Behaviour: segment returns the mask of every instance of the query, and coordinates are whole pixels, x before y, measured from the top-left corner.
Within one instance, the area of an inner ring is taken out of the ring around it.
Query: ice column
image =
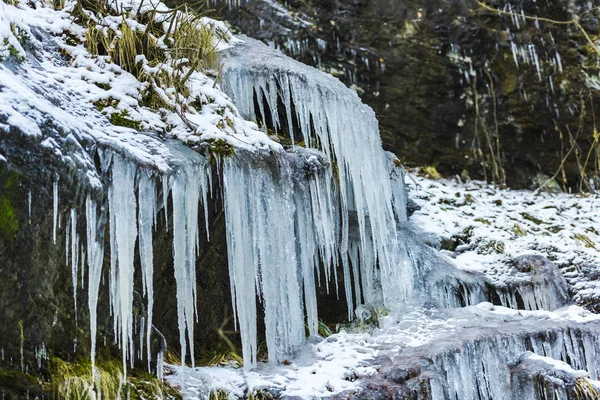
[[[173,252],[177,294],[178,325],[180,335],[181,357],[182,363],[185,363],[187,354],[186,335],[189,342],[190,356],[194,366],[194,320],[197,314],[196,305],[197,301],[196,282],[196,259],[199,248],[199,230],[198,225],[200,200],[206,204],[209,187],[207,165],[201,166],[187,166],[172,177],[173,223]],[[207,219],[207,209],[205,206],[205,219]]]
[[[97,330],[97,307],[102,268],[104,256],[104,224],[102,220],[98,218],[98,208],[96,203],[88,195],[86,199],[86,220],[87,228],[86,232],[87,246],[88,280],[88,306],[90,317],[91,355],[92,367],[92,371],[94,370],[95,362],[96,338]]]
[[[289,133],[296,140],[304,140],[307,147],[320,149],[332,160],[336,161],[339,179],[339,207],[341,219],[340,254],[343,262],[345,281],[350,282],[349,252],[351,247],[348,242],[351,219],[356,221],[358,232],[356,255],[362,272],[369,273],[378,265],[380,271],[384,302],[389,307],[407,299],[412,288],[412,275],[409,264],[403,262],[403,253],[400,249],[395,229],[394,198],[388,173],[387,158],[382,148],[375,113],[367,106],[362,104],[355,92],[347,88],[338,80],[286,57],[281,53],[248,38],[243,38],[245,43],[232,50],[225,60],[224,80],[241,113],[250,118],[271,116],[270,122],[276,129],[282,126],[281,115],[288,121],[287,126],[298,126]],[[348,295],[348,307],[352,308],[352,295]],[[259,105],[255,109],[254,95]]]
[[[281,153],[270,168],[242,155],[238,158],[225,160],[223,168],[224,192],[230,278],[232,291],[232,298],[241,335],[245,367],[249,368],[256,365],[257,319],[256,296],[264,306],[266,337],[270,361],[282,361],[302,345],[305,339],[305,306],[309,333],[313,335],[317,333],[317,320],[315,269],[319,259],[332,260],[337,253],[336,228],[330,171],[324,170],[309,178],[298,178],[299,170],[295,160]]]
[[[152,326],[153,308],[153,259],[152,234],[156,212],[156,206],[157,200],[155,184],[150,174],[146,171],[140,171],[139,175],[138,190],[138,221],[140,262],[142,271],[142,278],[143,292],[147,299],[147,315],[145,319],[146,329],[146,340],[148,368],[150,371],[150,362],[151,358],[150,349],[150,343]],[[140,330],[143,332],[143,326]]]
[[[121,347],[124,370],[126,374],[126,360],[133,360],[133,296],[134,260],[135,244],[137,236],[135,184],[136,165],[128,161],[121,156],[114,154],[112,162],[112,181],[108,195],[110,218],[111,265],[110,278],[110,288],[111,302],[114,320],[114,328],[115,336]]]

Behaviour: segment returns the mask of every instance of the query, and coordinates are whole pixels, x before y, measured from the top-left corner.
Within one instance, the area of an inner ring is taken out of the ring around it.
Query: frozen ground
[[[432,245],[441,247],[443,253],[454,259],[458,269],[483,273],[493,281],[503,281],[507,276],[511,260],[523,254],[535,254],[543,256],[557,264],[570,286],[577,303],[585,307],[592,306],[592,299],[600,297],[600,283],[597,279],[600,269],[600,194],[579,195],[502,189],[480,182],[461,183],[455,180],[432,180],[413,175],[415,181],[407,180],[411,190],[410,195],[419,208],[409,219],[415,227],[431,235]]]
[[[360,393],[366,382],[376,381],[391,368],[385,362],[411,363],[411,356],[416,360],[424,354],[443,366],[445,353],[472,343],[474,353],[478,352],[477,344],[489,342],[498,354],[491,357],[507,364],[520,362],[519,369],[531,369],[531,375],[542,373],[563,390],[568,380],[555,378],[567,374],[573,382],[583,377],[594,387],[598,386],[595,366],[588,362],[588,372],[580,370],[585,363],[578,363],[573,356],[571,366],[545,355],[561,358],[564,350],[554,353],[544,350],[538,355],[526,351],[523,342],[539,343],[539,350],[548,346],[562,349],[565,344],[555,337],[573,328],[587,330],[595,337],[600,317],[577,305],[572,305],[553,311],[523,311],[482,303],[475,306],[449,310],[429,310],[421,308],[409,308],[399,315],[388,315],[379,319],[379,327],[335,334],[326,339],[313,338],[296,357],[282,365],[259,364],[258,369],[248,372],[234,365],[192,368],[170,366],[169,380],[182,388],[185,398],[205,398],[211,391],[224,390],[232,399],[266,389],[269,393],[301,398],[346,397],[353,393]],[[600,269],[600,237],[597,229],[600,225],[600,203],[597,195],[548,194],[500,189],[480,182],[463,183],[452,180],[429,180],[414,174],[408,180],[414,211],[408,222],[422,231],[424,240],[453,260],[460,269],[482,273],[491,281],[500,283],[510,276],[514,259],[519,256],[533,254],[544,256],[558,264],[569,283],[575,299],[585,307],[585,300],[599,295],[593,272]],[[554,331],[553,335],[541,339],[538,333]],[[509,343],[507,352],[495,343]],[[586,358],[596,350],[587,349]],[[488,383],[492,394],[494,384]],[[523,396],[531,394],[524,389]]]

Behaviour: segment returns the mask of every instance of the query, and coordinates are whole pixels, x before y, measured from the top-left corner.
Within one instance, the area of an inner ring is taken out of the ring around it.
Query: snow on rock
[[[141,106],[142,94],[148,85],[112,62],[109,57],[90,54],[81,43],[73,43],[72,36],[84,41],[86,28],[73,23],[69,12],[75,4],[68,2],[64,10],[55,10],[41,2],[33,6],[23,1],[13,6],[0,1],[0,42],[23,41],[27,50],[19,51],[18,57],[9,54],[0,65],[0,128],[3,133],[11,126],[16,127],[24,134],[37,137],[48,146],[54,147],[59,155],[69,133],[84,147],[90,143],[110,147],[162,171],[169,171],[168,162],[161,158],[169,154],[155,139],[156,135],[141,135],[133,129],[111,124],[108,118],[112,112],[126,113],[132,121],[138,121],[143,132],[167,133],[172,137],[189,143],[215,139],[230,141],[233,146],[249,149],[263,148],[280,149],[279,145],[272,141],[253,124],[241,119],[234,105],[216,86],[214,80],[201,72],[192,73],[188,82],[191,99],[199,98],[205,103],[200,112],[190,108],[186,113],[163,110],[155,110]],[[53,137],[42,137],[39,126],[50,121],[62,132]],[[206,22],[221,29],[221,24]],[[135,19],[129,19],[130,25],[136,24]],[[105,24],[110,26],[109,16]],[[98,106],[107,103],[108,107]]]
[[[185,398],[206,398],[211,391],[224,390],[233,398],[244,398],[246,394],[262,391],[284,397],[315,398],[371,398],[369,390],[398,393],[434,393],[433,399],[488,399],[507,398],[503,394],[511,393],[518,400],[520,391],[513,391],[510,386],[511,368],[528,351],[534,351],[537,355],[568,361],[572,368],[590,371],[585,373],[595,379],[600,366],[597,361],[600,354],[598,346],[600,318],[576,306],[567,307],[556,312],[540,311],[516,311],[482,302],[479,306],[447,310],[407,309],[403,315],[390,315],[380,318],[379,327],[364,331],[340,332],[324,340],[306,344],[298,357],[291,358],[288,365],[261,364],[251,372],[231,367],[202,367],[194,369],[168,365],[173,374],[168,377],[169,381],[180,386]]]
[[[418,187],[411,183],[411,198],[419,208],[410,218],[411,223],[421,231],[433,234],[440,239],[442,252],[453,259],[457,267],[463,270],[482,273],[497,287],[506,287],[518,281],[534,281],[545,278],[542,272],[550,273],[553,282],[559,284],[565,277],[575,295],[575,301],[584,306],[593,306],[591,299],[600,297],[600,286],[594,277],[600,266],[600,202],[597,194],[582,195],[537,193],[502,189],[480,182],[461,183],[455,180],[433,181],[414,176]],[[520,260],[527,255],[536,262],[520,266]],[[559,299],[565,296],[560,294],[564,289],[558,288],[555,296]],[[506,297],[502,304],[507,305],[516,302]],[[557,265],[561,273],[548,266],[553,263]],[[536,264],[542,257],[547,260],[541,264]],[[553,304],[546,304],[545,308],[552,308]]]

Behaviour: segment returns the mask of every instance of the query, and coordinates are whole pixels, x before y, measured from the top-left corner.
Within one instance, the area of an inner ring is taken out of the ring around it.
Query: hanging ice
[[[122,357],[124,370],[126,374],[126,360],[133,360],[133,293],[134,253],[137,234],[135,193],[135,175],[136,169],[135,164],[129,162],[120,155],[115,154],[112,158],[112,180],[108,195],[110,222],[111,262],[110,281],[110,295],[114,321],[114,334],[122,350]]]
[[[147,298],[147,315],[145,319],[146,329],[146,340],[148,369],[150,369],[151,352],[150,347],[154,299],[153,290],[153,259],[152,236],[152,230],[156,213],[156,204],[157,200],[154,182],[147,171],[141,171],[139,175],[138,191],[139,207],[138,220],[140,261],[143,277],[142,279],[143,291]],[[140,343],[140,350],[141,352],[143,343]],[[143,337],[143,330],[141,328],[142,335]]]
[[[183,364],[187,355],[186,332],[189,343],[191,362],[194,366],[194,320],[197,314],[196,303],[197,296],[196,289],[196,259],[199,247],[198,214],[200,198],[205,205],[209,186],[207,176],[206,165],[198,166],[191,165],[181,170],[172,178],[173,222],[173,251],[175,275],[177,288],[177,299],[178,323],[180,338],[181,358]],[[208,210],[204,207],[206,219]]]
[[[317,334],[317,319],[315,269],[319,259],[326,260],[331,264],[336,258],[336,244],[337,219],[333,208],[332,177],[324,156],[304,151],[290,154],[281,153],[271,168],[247,155],[239,155],[236,159],[226,160],[223,168],[229,266],[233,302],[242,339],[245,366],[250,367],[256,364],[257,309],[256,304],[257,293],[264,307],[266,335],[270,361],[282,361],[304,343],[305,332],[304,307],[306,307],[308,328],[311,335]]]
[[[70,222],[71,260],[72,280],[73,288],[74,310],[75,322],[77,325],[77,295],[78,273],[78,265],[79,261],[78,256],[78,252],[79,242],[77,232],[77,210],[74,208],[71,209]],[[68,246],[68,239],[67,244]]]
[[[95,360],[97,322],[97,307],[102,268],[104,257],[104,223],[102,218],[98,219],[98,211],[96,203],[88,195],[86,199],[86,220],[87,228],[86,233],[87,247],[88,279],[88,306],[90,317],[91,354],[92,370],[94,372]]]
[[[338,197],[320,197],[326,209],[336,209],[339,214],[341,229],[336,229],[337,225],[329,226],[327,234],[317,229],[315,233],[334,235],[325,257],[324,263],[335,268],[339,256],[342,263],[349,316],[353,315],[354,303],[362,303],[364,296],[374,297],[374,274],[378,267],[384,303],[389,307],[406,300],[412,285],[410,269],[402,262],[396,235],[392,188],[388,176],[387,158],[382,149],[376,119],[372,110],[361,103],[357,95],[337,80],[312,68],[296,62],[254,40],[243,37],[244,44],[234,47],[225,58],[224,80],[240,111],[249,118],[263,120],[277,130],[288,128],[292,140],[303,141],[309,147],[322,150],[329,159],[335,161],[339,180]],[[234,272],[238,268],[245,268],[243,272],[254,271],[258,278],[259,295],[276,294],[278,289],[270,286],[289,281],[261,281],[260,277],[269,266],[263,253],[283,258],[273,260],[279,265],[295,265],[298,256],[280,243],[278,249],[258,250],[239,259],[246,267],[230,265],[235,296],[252,296],[241,291],[250,290],[247,283],[236,283],[242,271]],[[279,202],[294,197],[281,192],[288,183],[283,180],[286,174],[280,173],[278,183],[261,176],[262,172],[254,172],[245,180],[258,188],[268,188],[272,193],[279,193]],[[286,331],[293,323],[292,319],[279,331],[292,336],[279,340],[271,338],[271,344],[276,343],[279,358],[294,347],[296,332]],[[275,205],[255,204],[240,202],[259,214],[249,214],[250,221],[267,223],[260,218],[271,218]],[[361,271],[353,273],[367,291],[361,297],[361,289],[352,291],[351,271],[358,264]],[[290,199],[288,209],[278,209],[280,221],[291,218],[295,210]],[[290,227],[287,239],[296,238],[297,243],[303,243],[298,239],[302,226]],[[225,179],[233,180],[232,165],[225,167]],[[235,221],[228,221],[228,236],[241,234],[233,231]],[[226,184],[225,202],[233,192],[230,184]],[[252,229],[258,229],[249,224],[245,235],[252,237]],[[280,298],[283,304],[294,299]],[[296,318],[292,308],[288,318]],[[317,237],[317,243],[321,243],[322,237]],[[264,298],[266,308],[269,300]]]
[[[58,217],[58,182],[55,180],[53,183],[53,243],[56,244],[57,221]]]

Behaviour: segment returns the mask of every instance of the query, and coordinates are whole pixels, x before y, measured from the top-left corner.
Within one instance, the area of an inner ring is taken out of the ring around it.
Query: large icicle
[[[56,179],[53,183],[53,243],[56,244],[57,221],[58,219],[58,206],[59,202],[58,195],[58,182]]]
[[[112,158],[112,181],[108,194],[110,218],[110,232],[111,254],[110,292],[114,323],[115,336],[122,350],[122,357],[124,370],[126,374],[127,366],[126,360],[133,360],[133,300],[134,256],[137,233],[136,215],[135,178],[136,166],[119,155],[115,154]]]
[[[177,298],[178,324],[180,336],[181,356],[182,363],[185,363],[187,354],[186,333],[189,344],[191,361],[194,366],[194,319],[197,314],[196,305],[197,301],[196,284],[196,259],[199,248],[199,232],[198,225],[200,197],[204,203],[207,197],[208,187],[208,175],[204,166],[186,166],[176,175],[172,177],[173,223],[173,251],[175,275],[177,288]]]
[[[77,233],[77,211],[75,208],[71,208],[70,223],[71,257],[72,281],[73,289],[74,311],[75,320],[75,324],[77,324],[77,295],[78,273],[78,255],[79,241]]]
[[[342,225],[340,248],[342,260],[347,265],[350,219],[357,221],[360,260],[363,265],[369,262],[376,263],[380,268],[384,302],[388,307],[406,300],[412,287],[411,270],[402,263],[395,230],[392,187],[387,176],[387,158],[382,148],[374,112],[360,101],[357,94],[332,77],[290,59],[257,41],[244,37],[244,43],[233,48],[225,58],[224,80],[240,111],[249,118],[271,116],[273,126],[281,126],[279,111],[288,116],[294,109],[300,132],[290,132],[298,140],[303,139],[308,147],[322,149],[330,159],[337,162],[339,181],[339,196]],[[345,281],[350,282],[350,268],[345,267]],[[263,101],[269,107],[269,114],[262,110]],[[259,107],[255,109],[254,95],[256,94]],[[372,247],[373,257],[368,254],[367,246]],[[352,305],[352,294],[347,301]],[[349,283],[345,287],[348,294]]]
[[[304,291],[311,334],[315,328],[316,306],[313,302],[314,292],[307,286],[314,277],[314,264],[309,265],[308,258],[321,258],[326,266],[325,275],[329,282],[331,265],[335,276],[339,258],[342,266],[349,317],[353,317],[355,304],[382,301],[390,308],[407,301],[413,286],[412,273],[397,238],[396,223],[406,221],[406,214],[401,211],[405,200],[401,175],[391,185],[389,161],[382,148],[374,112],[362,103],[356,94],[334,78],[290,59],[257,41],[243,37],[244,43],[234,47],[224,56],[224,81],[240,112],[250,119],[267,119],[275,130],[283,128],[282,114],[290,129],[289,135],[311,148],[322,150],[329,159],[336,162],[339,186],[332,197],[332,181],[320,186],[327,194],[311,188],[309,203],[285,190],[294,188],[286,180],[285,162],[280,164],[278,173],[267,174],[262,166],[251,172],[244,172],[247,166],[227,164],[225,170],[226,203],[231,200],[230,209],[248,208],[247,214],[248,226],[241,225],[236,216],[228,216],[228,234],[232,243],[242,239],[240,231],[247,229],[255,247],[253,253],[230,255],[230,271],[242,332],[255,313],[248,302],[254,292],[244,274],[257,274],[259,293],[263,296],[269,353],[279,360],[296,346],[295,336],[300,333],[291,328],[299,312],[287,302],[295,301],[295,288],[284,274],[291,271],[304,279]],[[303,214],[310,203],[314,219],[324,221],[316,212],[338,213],[339,219],[325,219],[323,226],[303,225]],[[273,322],[268,302],[283,305]],[[295,238],[299,249],[290,249],[283,237],[290,241]],[[295,271],[290,266],[302,264],[303,270]],[[316,244],[319,255],[309,253]],[[295,225],[291,225],[290,218],[296,218]],[[318,209],[314,208],[317,199],[320,204]],[[288,266],[286,271],[276,270]],[[355,287],[352,291],[352,274]],[[246,356],[251,348],[246,346]],[[244,194],[234,192],[244,190]],[[270,335],[272,328],[276,334]]]
[[[316,334],[318,324],[314,273],[319,257],[325,259],[334,257],[336,247],[335,236],[336,226],[332,200],[330,171],[324,169],[325,157],[304,151],[296,154],[281,153],[271,168],[245,155],[224,162],[223,173],[230,278],[232,291],[232,298],[241,335],[245,367],[250,368],[256,365],[257,317],[256,297],[257,292],[264,308],[266,335],[270,361],[282,361],[301,346],[305,339],[304,307],[306,307],[309,334]]]
[[[139,175],[138,190],[139,195],[138,220],[140,261],[142,272],[142,277],[143,291],[147,298],[147,316],[145,320],[146,328],[146,341],[148,369],[150,370],[151,353],[150,348],[154,299],[153,294],[153,258],[152,235],[153,226],[156,212],[156,204],[157,200],[155,184],[152,178],[147,171],[141,171]],[[141,336],[144,336],[142,331]]]
[[[88,277],[88,306],[90,317],[91,355],[92,371],[94,371],[95,361],[97,322],[97,309],[99,289],[103,262],[104,258],[104,224],[100,222],[103,220],[98,218],[98,212],[96,203],[88,196],[86,200],[87,247]]]

